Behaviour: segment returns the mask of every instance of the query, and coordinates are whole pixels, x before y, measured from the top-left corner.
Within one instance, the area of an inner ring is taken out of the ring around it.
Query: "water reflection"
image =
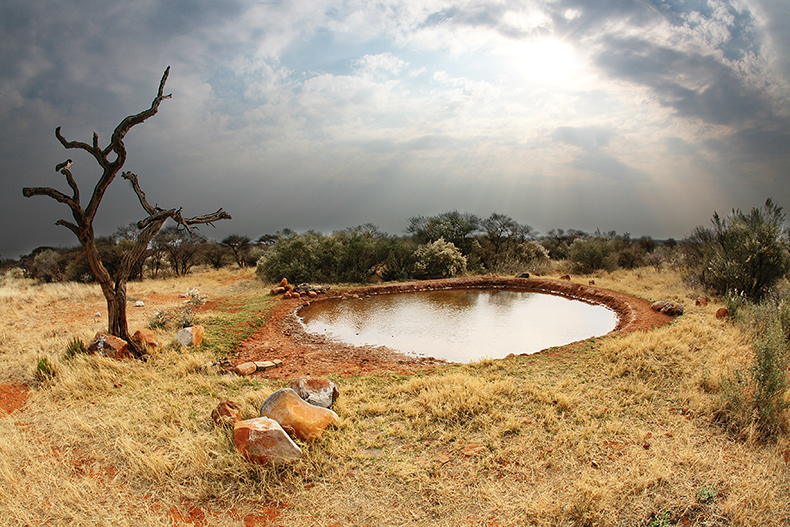
[[[533,353],[549,347],[561,345],[607,333],[615,327],[617,320],[615,313],[607,308],[554,295],[515,291],[450,290],[373,296],[365,299],[332,299],[316,303],[299,313],[308,333],[329,335],[338,340],[356,345],[384,345],[410,354],[437,357],[456,362],[468,362],[486,358],[501,358],[510,354]]]

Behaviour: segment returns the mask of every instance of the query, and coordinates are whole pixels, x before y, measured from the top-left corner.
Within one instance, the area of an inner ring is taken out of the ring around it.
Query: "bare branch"
[[[61,169],[61,173],[65,175],[69,186],[73,191],[73,199],[78,205],[80,200],[79,195],[79,190],[73,177],[68,167]]]
[[[150,215],[154,215],[162,210],[157,207],[153,207],[147,202],[145,194],[140,187],[136,175],[131,172],[127,171],[121,174],[122,178],[127,180],[131,182],[134,190],[137,195],[142,206],[146,212]]]
[[[74,211],[80,209],[79,204],[70,197],[55,189],[48,187],[26,187],[22,190],[24,197],[29,197],[39,195],[49,196],[59,202],[66,204]]]
[[[184,224],[189,225],[198,224],[202,224],[211,223],[223,219],[232,219],[230,215],[221,208],[219,210],[211,214],[202,216],[198,216],[190,218],[183,219]]]
[[[123,149],[122,141],[125,136],[132,127],[143,122],[147,119],[156,114],[159,106],[162,100],[172,98],[172,94],[163,95],[164,86],[169,75],[170,68],[168,65],[161,79],[157,95],[153,100],[150,108],[137,114],[126,117],[116,128],[112,135],[111,142],[104,151],[105,157],[111,150],[115,150],[120,157],[122,155],[118,148]]]
[[[98,147],[98,145],[91,146],[86,143],[78,141],[67,141],[61,133],[61,127],[57,127],[55,130],[56,137],[63,146],[67,149],[81,149],[86,151],[99,161],[103,167],[106,162],[106,157]],[[97,138],[94,133],[94,135],[96,138],[96,144]]]
[[[70,230],[80,239],[80,230],[78,226],[70,222],[61,219],[56,222],[55,225],[58,225],[63,226],[69,229]]]

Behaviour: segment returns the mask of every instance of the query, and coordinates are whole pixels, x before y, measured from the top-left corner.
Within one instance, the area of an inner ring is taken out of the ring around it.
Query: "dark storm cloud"
[[[747,85],[743,79],[729,67],[722,64],[713,57],[679,51],[634,38],[624,39],[611,37],[604,40],[607,50],[598,54],[596,61],[609,75],[643,85],[653,90],[662,105],[675,109],[680,116],[698,118],[709,123],[719,125],[740,125],[751,120],[768,118],[772,112],[772,104],[761,91]]]

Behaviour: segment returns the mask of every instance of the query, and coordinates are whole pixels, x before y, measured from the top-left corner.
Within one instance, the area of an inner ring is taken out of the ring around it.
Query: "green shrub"
[[[456,247],[452,242],[447,242],[442,237],[435,241],[436,242],[420,245],[415,252],[415,273],[417,277],[438,278],[449,278],[454,277],[466,270],[467,260]]]
[[[65,355],[66,358],[69,359],[79,354],[87,354],[87,349],[81,339],[75,337],[71,339],[66,348]]]
[[[579,274],[589,274],[600,269],[613,270],[615,267],[615,263],[611,257],[613,250],[609,241],[605,239],[596,237],[597,238],[581,238],[574,241],[569,248],[568,257],[571,263],[573,272]]]
[[[36,367],[35,376],[36,380],[41,382],[45,382],[52,379],[56,376],[57,372],[55,366],[45,357],[43,357],[38,359]]]
[[[744,295],[748,300],[758,300],[764,297],[771,289],[790,269],[790,253],[788,249],[788,233],[784,226],[785,214],[769,198],[761,209],[754,208],[748,215],[735,208],[731,216],[723,219],[716,213],[713,217],[713,230],[698,229],[699,238],[694,247],[697,258],[692,255],[690,262],[701,283],[715,293],[722,295],[732,293]]]

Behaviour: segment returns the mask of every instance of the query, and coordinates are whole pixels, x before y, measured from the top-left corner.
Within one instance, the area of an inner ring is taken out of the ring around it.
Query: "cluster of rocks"
[[[307,442],[311,442],[319,438],[329,426],[335,425],[339,419],[336,413],[330,409],[339,395],[339,390],[333,382],[323,378],[302,378],[292,382],[290,387],[279,390],[270,395],[260,407],[260,417],[242,420],[240,406],[232,401],[222,401],[212,412],[212,420],[219,426],[234,426],[234,444],[242,456],[255,464],[277,465],[298,459],[302,456],[302,450],[293,439]]]
[[[671,316],[681,316],[684,312],[684,308],[682,304],[665,301],[657,301],[652,304],[651,307],[652,310]]]
[[[87,352],[119,360],[130,358],[132,355],[129,349],[129,344],[125,339],[99,332],[88,347]],[[176,341],[185,346],[197,346],[201,344],[204,332],[203,326],[197,325],[180,330],[176,335]],[[143,349],[157,349],[161,347],[161,343],[154,332],[148,329],[140,329],[133,334],[130,340]]]
[[[300,284],[296,286],[289,284],[286,278],[283,278],[278,286],[271,289],[270,294],[273,295],[283,295],[283,298],[287,299],[304,297],[305,296],[313,298],[317,297],[320,294],[324,294],[328,292],[330,288],[327,286],[317,286],[305,283]]]

